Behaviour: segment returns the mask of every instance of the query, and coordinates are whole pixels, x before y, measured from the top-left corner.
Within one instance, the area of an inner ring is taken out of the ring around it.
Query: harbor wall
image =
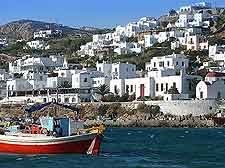
[[[217,101],[213,100],[178,100],[176,101],[150,101],[144,102],[148,105],[156,105],[160,106],[160,110],[164,113],[166,114],[168,113],[174,115],[182,116],[183,115],[188,115],[193,114],[191,115],[196,116],[203,115],[211,113],[216,112],[217,107]]]
[[[188,115],[192,114],[194,116],[198,116],[216,112],[217,106],[218,108],[217,101],[215,100],[177,100],[173,101],[139,101],[129,102],[125,102],[119,103],[124,107],[130,108],[132,109],[137,108],[138,104],[144,103],[148,105],[157,105],[160,107],[160,111],[164,113],[165,114],[170,114],[179,116]],[[100,102],[102,103],[96,102],[97,103],[92,103],[97,105],[106,104],[114,104],[111,102]],[[89,103],[82,103],[84,105]],[[113,103],[117,103],[119,102],[115,102]]]

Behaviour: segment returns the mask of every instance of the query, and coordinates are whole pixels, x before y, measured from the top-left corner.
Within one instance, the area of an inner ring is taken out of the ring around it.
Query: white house
[[[65,67],[64,60],[64,56],[55,56],[53,55],[49,57],[24,57],[13,62],[10,62],[9,65],[9,72],[12,73],[23,73],[27,71],[42,72],[47,72],[55,70],[57,68],[63,68],[64,65]]]
[[[8,43],[6,38],[0,38],[0,48],[8,46]]]
[[[211,7],[211,3],[205,2],[198,2],[200,3],[196,3],[186,6],[184,6],[180,7],[179,12],[179,13],[188,12],[193,12],[195,10],[206,9],[210,9]]]
[[[191,35],[193,36],[188,36],[187,39],[187,50],[208,50],[208,41],[205,36],[199,35]]]
[[[54,35],[61,35],[62,33],[62,31],[60,30],[53,30],[50,29],[46,30],[41,30],[36,32],[35,31],[33,35],[34,39],[39,38],[48,38]]]
[[[203,81],[199,82],[196,88],[196,98],[201,99],[214,99],[221,98],[225,99],[225,84],[224,80],[218,80],[212,83],[205,81]]]
[[[157,42],[158,42],[157,38],[153,35],[149,34],[150,35],[144,35],[144,42],[145,48],[151,47]]]
[[[122,42],[123,43],[119,43],[118,46],[114,49],[114,53],[117,53],[119,55],[131,53],[140,53],[142,52],[142,48],[138,43],[134,43]]]
[[[136,76],[136,65],[127,63],[118,63],[108,64],[104,62],[102,63],[97,63],[96,68],[97,66],[97,70],[103,72],[105,76],[106,77],[114,79],[124,79],[135,78]]]
[[[148,77],[144,78],[140,78],[124,79],[114,79],[110,81],[110,92],[116,94],[117,94],[121,96],[125,94],[126,93],[130,95],[131,95],[135,94],[136,98],[141,97],[147,96],[152,97],[156,96],[155,95],[154,88],[154,82],[152,78],[147,78]]]
[[[217,62],[224,67],[225,63],[225,46],[221,46],[216,45],[212,46],[209,46],[209,57],[213,59],[213,60]]]
[[[77,73],[72,76],[72,88],[85,89],[90,89],[92,85],[91,76],[90,78],[90,73],[86,71],[81,72]]]
[[[180,95],[176,95],[177,98],[188,98],[190,93],[191,95],[195,90],[192,85],[192,80],[196,79],[198,80],[202,79],[198,76],[187,75],[186,70],[188,67],[188,59],[184,55],[178,54],[174,54],[168,56],[158,57],[154,57],[149,64],[146,64],[146,69],[148,72],[145,78],[114,79],[110,80],[110,91],[115,94],[122,95],[126,93],[130,95],[135,94],[136,98],[146,96],[154,97],[158,96],[161,97],[165,97],[169,100],[167,92],[172,88],[176,88]]]
[[[51,36],[53,32],[51,31],[53,30],[41,30],[33,33],[35,34],[33,35],[34,39],[37,38],[47,38]]]
[[[42,50],[49,49],[50,46],[45,44],[47,43],[43,42],[45,41],[40,40],[32,40],[34,41],[27,42],[27,44],[30,48],[35,49],[41,49]]]
[[[196,98],[201,99],[208,99],[225,98],[225,73],[217,72],[210,72],[206,75],[205,80],[206,81],[200,81],[197,86],[196,89]]]
[[[170,55],[157,57],[153,57],[150,62],[151,63],[146,63],[146,71],[162,70],[166,69],[170,69],[181,70],[181,69],[185,71],[188,67],[189,66],[188,64],[189,62],[185,55],[181,54],[174,54]]]

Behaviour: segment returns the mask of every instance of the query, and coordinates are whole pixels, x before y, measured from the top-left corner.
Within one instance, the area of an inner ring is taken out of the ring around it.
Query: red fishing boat
[[[95,127],[85,129],[84,126],[83,121],[78,120],[74,120],[68,117],[58,118],[47,116],[39,118],[38,124],[22,124],[15,126],[8,127],[1,131],[0,132],[0,152],[3,153],[28,154],[62,154],[69,153],[90,154],[95,155],[99,154],[100,150],[101,136],[104,130],[104,126],[102,125]],[[42,105],[34,106],[27,110],[29,113],[34,112],[43,108],[50,104],[49,103]]]
[[[85,133],[81,135],[75,135],[63,137],[58,137],[50,136],[39,134],[31,134],[17,133],[2,135],[0,135],[0,152],[3,153],[29,154],[55,154],[70,153],[89,154],[96,155],[99,153],[100,149],[101,135],[97,132],[90,133],[92,132],[88,133]]]

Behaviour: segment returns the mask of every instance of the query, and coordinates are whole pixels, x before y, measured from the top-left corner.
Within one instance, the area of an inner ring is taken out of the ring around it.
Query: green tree
[[[110,93],[109,85],[108,87],[106,84],[102,84],[104,85],[101,85],[97,88],[96,93],[96,94],[101,95],[102,98],[104,98],[104,96]]]
[[[169,94],[179,94],[179,92],[175,86],[173,86],[166,92]]]

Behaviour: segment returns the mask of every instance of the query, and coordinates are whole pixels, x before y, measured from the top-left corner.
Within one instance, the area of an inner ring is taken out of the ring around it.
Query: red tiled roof
[[[225,77],[225,73],[215,72],[210,72],[205,76],[208,77]]]

